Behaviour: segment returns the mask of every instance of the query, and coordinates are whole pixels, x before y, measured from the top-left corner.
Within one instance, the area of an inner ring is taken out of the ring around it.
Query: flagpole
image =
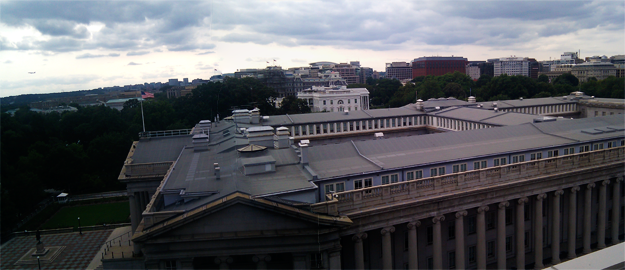
[[[140,105],[141,103],[141,111],[142,117],[143,131],[145,134],[145,126],[144,115],[142,103],[143,101],[143,96],[141,99]]]

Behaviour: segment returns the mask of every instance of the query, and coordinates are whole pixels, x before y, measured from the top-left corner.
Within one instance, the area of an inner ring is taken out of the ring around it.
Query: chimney
[[[307,149],[309,145],[308,144],[309,141],[307,140],[303,140],[299,142],[300,152],[300,157],[301,155],[300,163],[306,165],[308,164],[308,151]]]
[[[220,167],[215,167],[215,172],[216,180],[220,180]]]
[[[416,109],[419,111],[423,111],[423,101],[422,99],[418,99],[416,103]]]

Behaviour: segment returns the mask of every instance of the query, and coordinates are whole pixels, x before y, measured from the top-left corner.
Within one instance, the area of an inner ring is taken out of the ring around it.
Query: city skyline
[[[281,1],[233,3],[216,1],[204,2],[73,2],[46,1],[38,2],[5,1],[0,4],[0,70],[4,75],[0,80],[1,97],[17,95],[85,90],[109,86],[166,81],[170,78],[208,78],[217,72],[230,73],[243,68],[263,68],[274,63],[283,67],[307,66],[311,62],[324,61],[339,62],[360,61],[362,65],[383,72],[385,63],[410,60],[424,56],[462,56],[471,61],[515,55],[544,60],[558,58],[565,51],[581,51],[581,57],[600,55],[612,56],[624,53],[624,3],[615,1],[601,2],[590,1],[492,2],[425,1],[413,2],[327,2],[321,1],[289,2]]]

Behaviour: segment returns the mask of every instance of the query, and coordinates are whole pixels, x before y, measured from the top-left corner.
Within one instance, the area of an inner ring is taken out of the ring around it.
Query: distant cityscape
[[[560,58],[540,61],[530,57],[513,56],[488,59],[484,61],[471,61],[461,56],[429,56],[416,58],[408,62],[395,62],[387,63],[384,72],[360,65],[360,61],[350,61],[349,63],[315,62],[303,67],[291,67],[286,69],[276,65],[270,65],[261,69],[239,69],[233,73],[214,74],[208,79],[171,78],[166,82],[154,82],[139,84],[98,88],[81,95],[72,94],[41,98],[28,104],[33,110],[72,110],[58,106],[76,103],[82,106],[105,105],[120,110],[126,100],[141,97],[141,90],[149,93],[164,92],[169,99],[184,96],[203,83],[223,81],[227,77],[240,78],[253,77],[277,92],[279,99],[289,96],[295,96],[305,90],[317,87],[345,86],[355,84],[366,84],[368,79],[379,79],[383,78],[400,80],[404,84],[419,76],[438,76],[455,72],[465,74],[475,81],[484,75],[495,77],[505,74],[512,76],[519,75],[536,79],[542,75],[548,76],[549,82],[562,74],[569,73],[577,77],[580,83],[585,82],[590,78],[602,80],[610,76],[623,77],[625,73],[625,55],[580,57],[579,52],[563,52]],[[7,97],[3,99],[2,105],[11,104],[11,97]]]

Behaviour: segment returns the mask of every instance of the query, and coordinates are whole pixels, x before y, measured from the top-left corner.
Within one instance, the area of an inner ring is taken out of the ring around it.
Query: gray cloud
[[[621,36],[625,25],[623,19],[625,6],[624,2],[576,1],[420,1],[416,2],[372,1],[334,1],[218,2],[214,3],[189,1],[181,2],[105,1],[35,2],[23,1],[3,3],[3,22],[14,27],[31,26],[50,38],[40,39],[31,37],[15,42],[0,40],[0,45],[9,50],[40,50],[54,52],[63,52],[100,49],[128,51],[127,57],[149,51],[160,52],[162,47],[172,51],[212,50],[215,46],[211,40],[235,43],[278,44],[290,47],[312,45],[378,50],[404,49],[422,45],[451,46],[469,44],[513,46],[518,43],[529,43],[539,38],[577,33],[581,30],[601,28]],[[98,32],[90,33],[85,25],[97,22],[106,25]],[[215,36],[208,29],[227,31],[221,36]],[[197,52],[202,56],[210,52]]]
[[[128,65],[130,66],[143,65],[141,63],[129,62]]]
[[[216,52],[212,51],[206,51],[204,52],[195,54],[198,55],[204,55],[213,54]]]
[[[128,56],[138,56],[147,54],[151,53],[148,51],[132,51],[125,54]]]
[[[118,53],[112,53],[105,55],[101,54],[99,55],[89,54],[91,53],[86,53],[78,56],[76,56],[76,59],[86,59],[93,58],[110,57],[118,57],[121,55]]]

